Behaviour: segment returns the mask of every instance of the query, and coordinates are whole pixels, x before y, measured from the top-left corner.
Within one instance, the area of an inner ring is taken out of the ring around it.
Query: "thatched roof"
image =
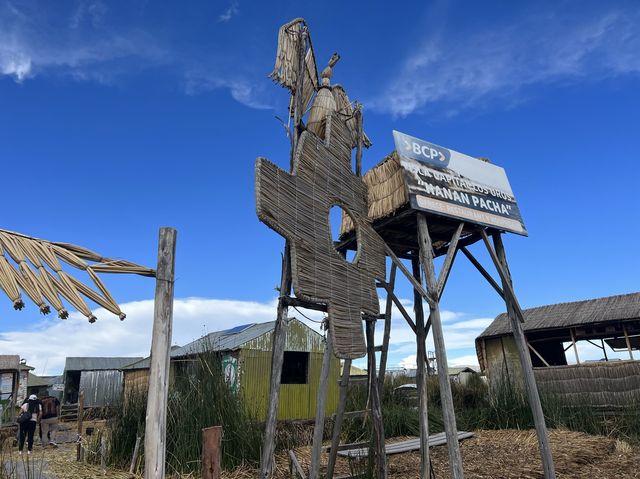
[[[524,310],[524,330],[528,332],[549,329],[566,328],[598,323],[615,322],[629,320],[640,319],[640,292],[580,301],[555,304],[538,307]],[[501,313],[478,338],[484,338],[511,334],[511,327],[506,313]]]
[[[367,202],[369,219],[373,221],[393,214],[408,204],[409,198],[404,176],[397,153],[395,150],[363,176],[363,180],[367,188]],[[341,230],[341,235],[347,233],[353,229],[352,219],[347,215],[343,215]]]

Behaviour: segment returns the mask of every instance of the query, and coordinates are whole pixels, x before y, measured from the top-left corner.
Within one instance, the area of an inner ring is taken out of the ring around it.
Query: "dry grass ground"
[[[549,434],[558,478],[594,478],[605,479],[640,478],[640,448],[609,438],[562,430],[554,430]],[[465,474],[468,479],[522,478],[535,479],[543,477],[534,431],[494,430],[476,432],[476,436],[461,443]],[[75,444],[66,444],[57,449],[36,450],[34,455],[40,456],[45,460],[47,476],[57,479],[95,479],[102,478],[127,479],[131,477],[127,472],[110,469],[103,471],[99,466],[75,463]],[[389,456],[389,478],[418,478],[419,458],[418,452]],[[449,478],[446,446],[430,449],[435,475],[439,479]],[[223,479],[247,479],[256,477],[255,468],[240,468],[234,471],[224,471]],[[280,479],[289,478],[288,461],[283,453],[277,457],[275,478]],[[305,470],[309,463],[309,447],[296,449],[296,453]],[[336,475],[347,475],[351,472],[347,459],[340,458],[336,470]]]

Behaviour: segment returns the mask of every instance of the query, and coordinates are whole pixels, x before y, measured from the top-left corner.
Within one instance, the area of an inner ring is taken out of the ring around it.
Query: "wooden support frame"
[[[480,231],[483,241],[502,280],[502,287],[504,292],[508,316],[510,320],[515,341],[520,359],[524,381],[525,388],[533,415],[545,479],[555,479],[555,468],[551,452],[545,420],[537,388],[530,356],[522,324],[523,315],[519,305],[515,299],[505,251],[500,232],[494,232],[493,237],[494,248],[489,242],[486,232],[482,228]]]
[[[365,322],[368,364],[369,386],[369,395],[371,403],[371,415],[373,430],[372,439],[374,443],[375,459],[375,475],[376,479],[386,479],[387,465],[385,447],[385,436],[382,415],[381,400],[379,394],[378,383],[376,377],[376,360],[374,348],[375,326],[374,320]]]
[[[153,331],[151,350],[151,358],[145,430],[144,450],[145,454],[145,479],[165,479],[166,427],[167,402],[169,385],[170,355],[172,332],[175,267],[175,256],[177,231],[172,228],[164,227],[160,229],[158,248],[158,262],[156,278]]]
[[[339,398],[338,407],[335,415],[331,446],[327,467],[326,476],[328,478],[332,478],[335,467],[339,445],[346,404],[347,395],[352,359],[346,359],[343,364],[343,369],[339,386]]]
[[[259,475],[259,479],[269,479],[272,473],[275,447],[275,440],[282,367],[284,358],[284,349],[286,341],[288,314],[288,306],[287,299],[291,292],[292,283],[290,247],[288,241],[285,244],[282,262],[281,282],[280,287],[276,323],[273,335],[270,390]],[[301,130],[302,118],[304,114],[302,100],[303,83],[305,75],[301,73],[296,84],[294,98],[294,118],[293,131],[291,132],[290,171],[293,171],[294,158]],[[298,72],[304,72],[306,67],[305,62],[308,34],[306,24],[302,23],[299,32],[297,59],[298,63]]]
[[[445,429],[451,474],[453,479],[460,479],[464,477],[461,457],[457,434],[457,429],[450,382],[447,370],[448,366],[446,350],[440,315],[438,289],[435,272],[433,246],[430,236],[426,217],[424,213],[418,211],[417,218],[420,259],[421,264],[424,271],[427,290],[432,292],[427,297],[430,309],[431,325],[438,368],[438,376]]]
[[[378,375],[379,391],[381,398],[385,379],[388,353],[388,348],[390,336],[393,300],[389,295],[387,295],[385,307],[384,320],[385,318],[382,349],[380,359],[379,371]],[[397,268],[392,262],[388,285],[392,292],[395,287],[395,283]]]
[[[541,360],[546,367],[550,367],[550,365],[538,351],[527,341],[527,345],[530,350]]]
[[[576,337],[575,332],[573,328],[571,328],[570,331],[571,338],[572,342],[572,345],[574,352],[577,364],[581,364],[580,363],[579,355],[576,343]]]
[[[630,341],[630,339],[627,332],[626,325],[623,324],[623,331],[625,338],[625,340],[629,354],[630,358],[630,360],[634,360],[634,358]]]

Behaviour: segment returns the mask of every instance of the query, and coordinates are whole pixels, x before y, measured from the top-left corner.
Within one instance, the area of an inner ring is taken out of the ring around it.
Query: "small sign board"
[[[395,146],[403,168],[411,205],[415,209],[527,236],[527,232],[504,169],[495,165],[393,130]]]
[[[54,383],[56,384],[52,384],[51,389],[53,391],[64,391],[64,383]]]

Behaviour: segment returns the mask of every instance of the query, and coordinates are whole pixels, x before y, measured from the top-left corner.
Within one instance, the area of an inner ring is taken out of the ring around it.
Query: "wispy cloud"
[[[0,5],[0,75],[9,76],[21,83],[38,76],[51,75],[65,76],[78,81],[93,81],[105,84],[118,83],[131,76],[155,67],[162,67],[171,72],[168,78],[179,79],[186,94],[200,94],[216,90],[228,90],[233,99],[250,108],[265,109],[271,107],[253,74],[235,65],[231,68],[225,52],[222,59],[207,50],[206,56],[194,46],[178,46],[158,35],[142,21],[126,23],[123,27],[117,19],[122,12],[111,12],[105,3],[99,0],[79,0],[73,9],[38,9],[21,4],[17,6],[10,2]],[[238,2],[234,0],[220,17],[220,21],[228,21],[239,12]]]
[[[228,8],[218,18],[220,22],[227,22],[231,20],[235,16],[239,13],[239,1],[233,0],[232,1]]]
[[[482,31],[457,30],[453,28],[439,29],[432,33],[404,59],[398,74],[370,104],[374,109],[397,116],[405,116],[428,107],[445,106],[448,112],[482,106],[485,102],[497,100],[508,105],[519,102],[526,87],[538,84],[563,83],[568,84],[577,81],[594,81],[625,74],[640,73],[640,11],[636,8],[591,12],[563,12],[562,8],[554,4],[554,11],[522,14],[520,19],[505,26],[482,23]],[[601,10],[607,8],[603,2]]]

